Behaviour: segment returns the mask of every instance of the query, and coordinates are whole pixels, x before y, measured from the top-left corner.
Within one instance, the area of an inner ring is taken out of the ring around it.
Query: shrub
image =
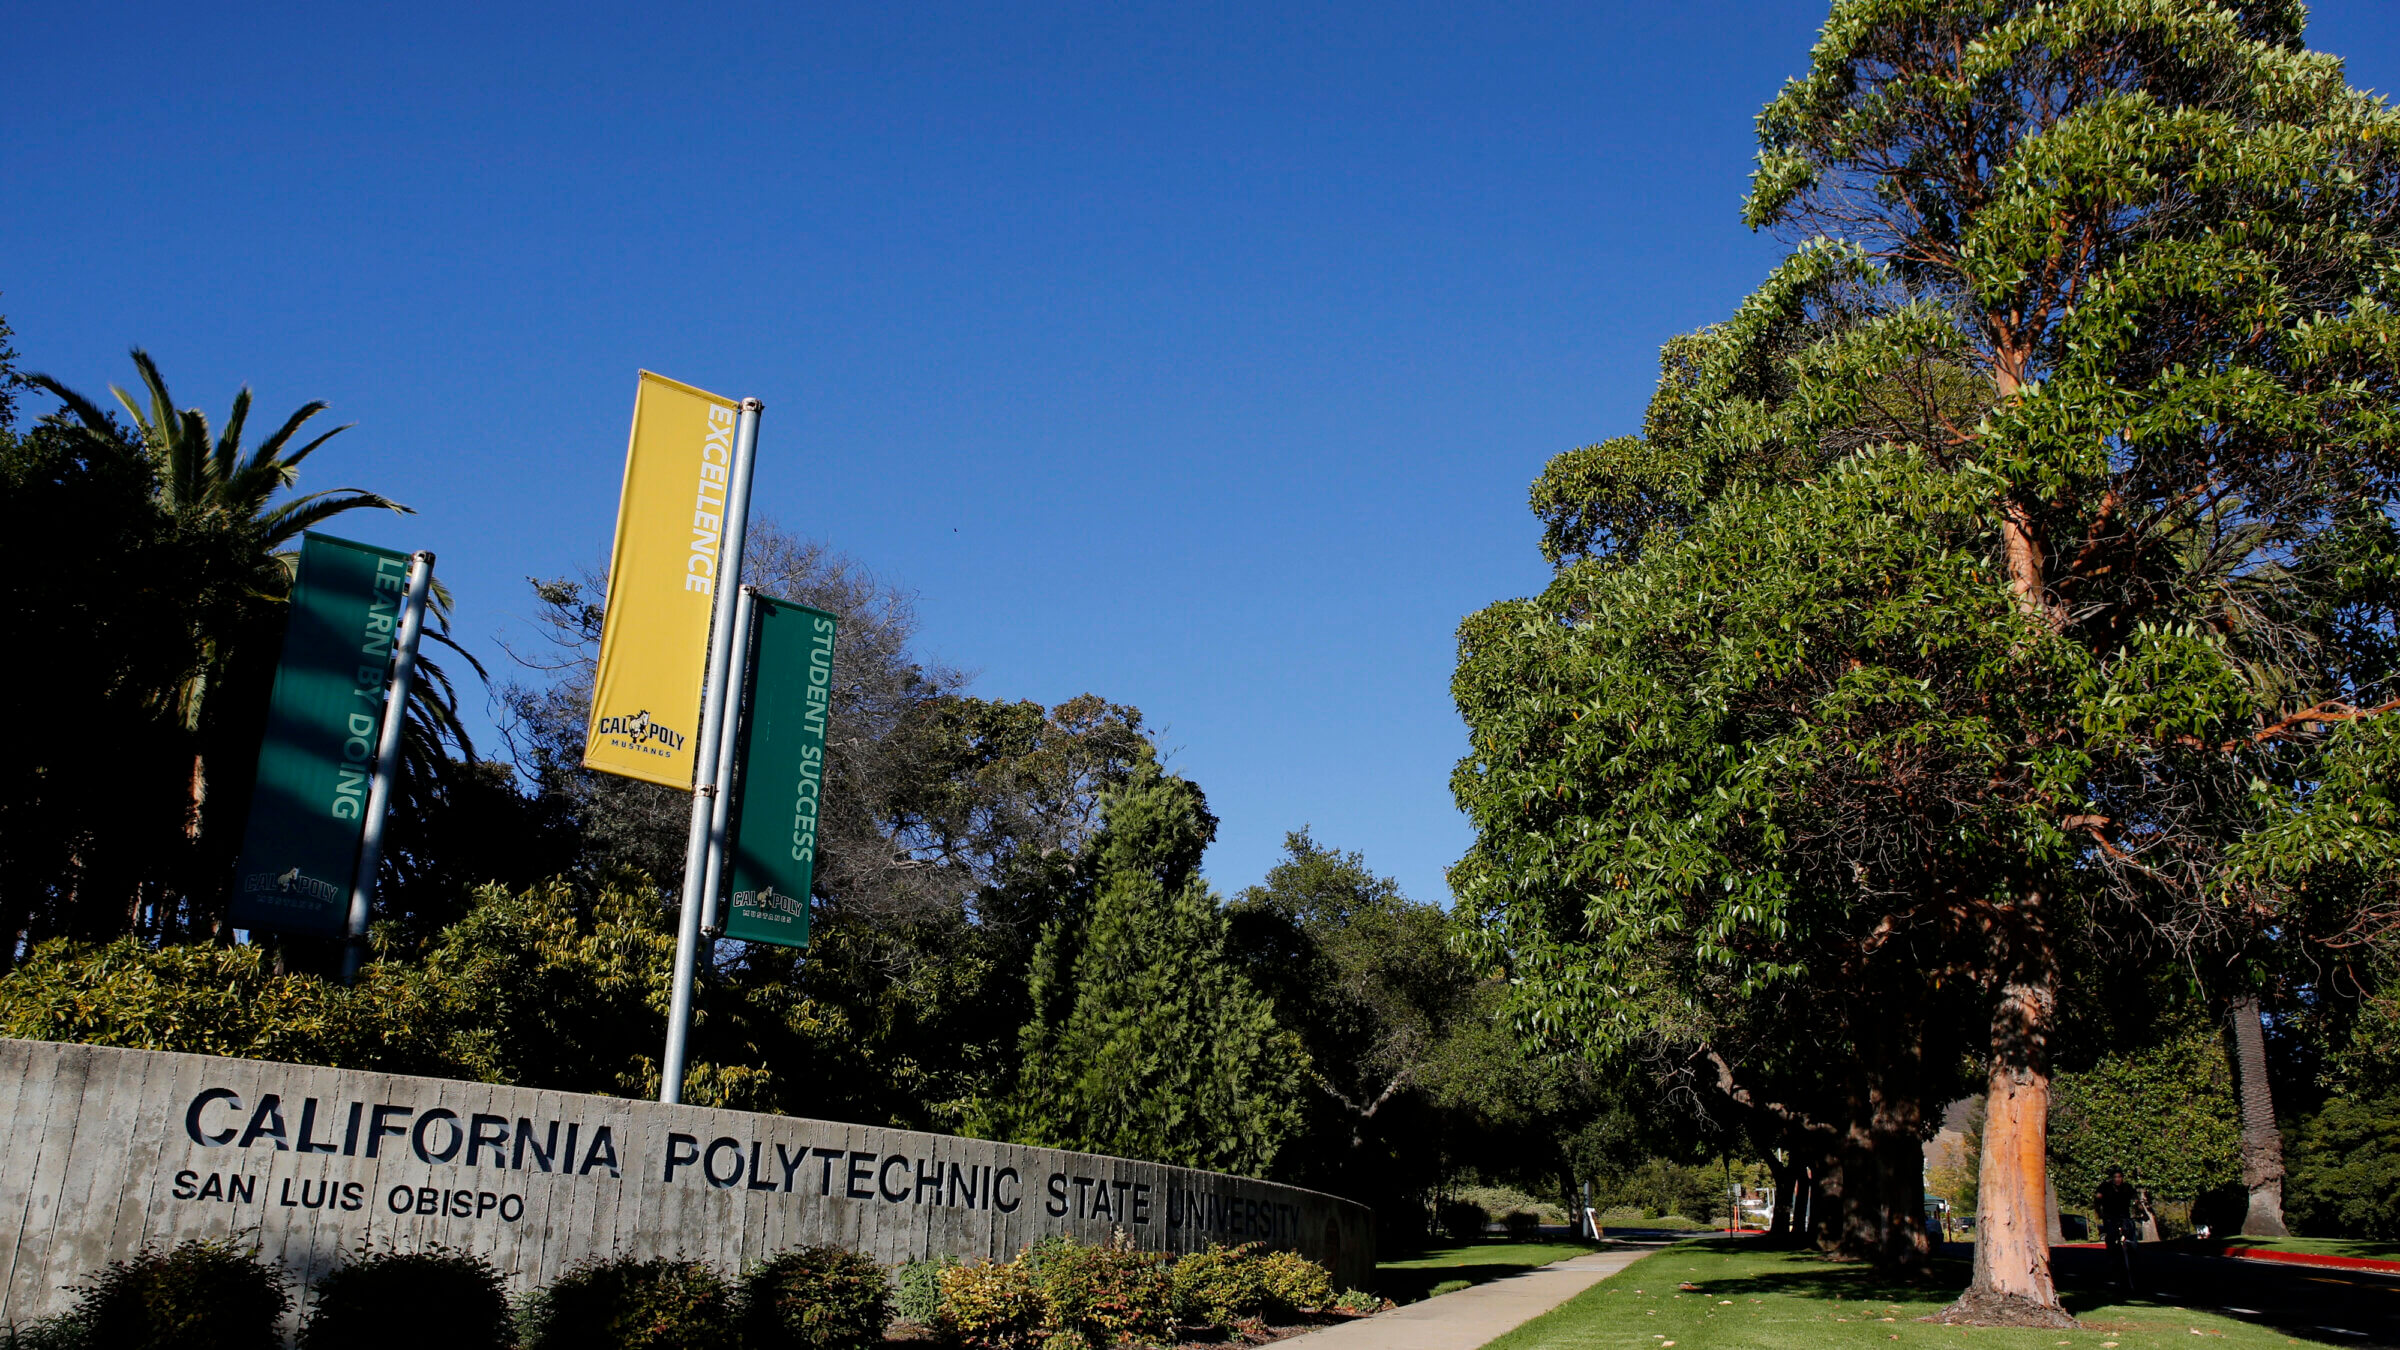
[[[1032,1265],[1021,1257],[1018,1261],[950,1266],[937,1273],[942,1302],[934,1326],[972,1350],[1021,1350],[1038,1345],[1046,1332],[1047,1308]]]
[[[1538,1215],[1524,1210],[1513,1210],[1504,1216],[1501,1222],[1509,1235],[1520,1240],[1531,1239],[1537,1235],[1540,1221]]]
[[[1359,1289],[1350,1289],[1343,1292],[1332,1305],[1332,1311],[1353,1315],[1369,1315],[1381,1310],[1384,1301],[1378,1296]]]
[[[244,1247],[231,1240],[190,1239],[164,1252],[147,1245],[130,1260],[109,1263],[84,1290],[60,1330],[104,1350],[278,1350],[282,1342],[276,1324],[290,1303],[287,1275],[280,1267],[264,1261],[254,1247]]]
[[[2285,1191],[2286,1210],[2298,1231],[2311,1236],[2333,1236],[2387,1240],[2400,1239],[2400,1093],[2376,1099],[2333,1098],[2295,1132],[2290,1142],[2290,1172]],[[2196,1208],[2193,1221],[2204,1221]]]
[[[1286,1320],[1299,1313],[1317,1311],[1332,1303],[1334,1295],[1329,1272],[1322,1266],[1295,1252],[1279,1250],[1265,1253],[1258,1261],[1265,1298],[1260,1310],[1261,1314],[1275,1320]]]
[[[1469,1201],[1453,1200],[1442,1203],[1437,1209],[1436,1220],[1441,1230],[1457,1241],[1471,1241],[1482,1236],[1490,1220],[1490,1214],[1481,1206]]]
[[[741,1339],[734,1290],[722,1275],[704,1263],[679,1259],[625,1257],[581,1262],[526,1302],[523,1350],[585,1350],[604,1346],[614,1350],[737,1350]]]
[[[1129,1339],[1139,1341],[1165,1339],[1174,1324],[1173,1280],[1168,1256],[1158,1252],[1135,1250],[1122,1241],[1108,1244],[1067,1243],[1027,1253],[1027,1262],[1035,1271],[1048,1315],[1046,1331],[1080,1333],[1096,1345],[1112,1346]]]
[[[942,1272],[960,1264],[955,1257],[945,1255],[906,1263],[899,1267],[894,1283],[893,1303],[899,1318],[930,1328],[938,1323],[943,1297],[940,1279]]]
[[[1255,1315],[1266,1299],[1261,1263],[1254,1259],[1256,1243],[1228,1248],[1213,1242],[1207,1249],[1182,1256],[1172,1267],[1173,1302],[1178,1318],[1190,1325],[1228,1326],[1240,1318]]]
[[[417,1251],[359,1252],[316,1282],[314,1304],[297,1338],[298,1350],[416,1350],[437,1339],[445,1350],[506,1350],[515,1343],[515,1330],[502,1276],[484,1256],[437,1246]]]
[[[44,1319],[21,1325],[12,1323],[0,1328],[0,1350],[92,1350],[91,1344],[70,1317]]]
[[[751,1350],[783,1350],[787,1347],[806,1347],[810,1350],[847,1350],[880,1344],[891,1315],[891,1283],[880,1265],[870,1258],[841,1247],[822,1245],[785,1250],[749,1271],[742,1280],[744,1344]]]

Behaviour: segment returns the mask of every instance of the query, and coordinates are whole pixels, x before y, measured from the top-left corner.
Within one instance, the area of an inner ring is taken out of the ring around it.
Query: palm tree
[[[153,695],[187,737],[191,750],[183,832],[197,844],[206,832],[212,754],[241,759],[255,747],[266,682],[271,679],[302,532],[349,511],[377,508],[410,515],[410,508],[370,490],[341,488],[290,496],[304,460],[348,426],[334,427],[301,442],[304,427],[329,405],[314,400],[293,411],[271,435],[245,451],[242,442],[253,398],[247,386],[236,395],[221,431],[198,409],[178,409],[153,359],[138,347],[130,353],[141,378],[143,398],[112,385],[110,391],[132,421],[131,429],[96,402],[46,375],[29,375],[28,382],[60,399],[94,453],[148,464],[153,494],[192,563],[183,579],[198,656],[179,682]],[[467,748],[450,681],[429,662],[414,686],[407,715],[415,768],[437,758],[442,740]],[[436,620],[446,627],[448,596],[436,591]],[[230,840],[208,852],[230,862]],[[444,634],[429,627],[428,635],[456,649]]]

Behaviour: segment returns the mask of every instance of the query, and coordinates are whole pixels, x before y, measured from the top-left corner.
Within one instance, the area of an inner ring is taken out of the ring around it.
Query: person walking
[[[2093,1202],[2096,1215],[2100,1220],[2107,1249],[2119,1264],[2127,1291],[2132,1292],[2130,1246],[2139,1240],[2137,1210],[2141,1208],[2139,1193],[2120,1167],[2111,1169],[2106,1180],[2095,1191]]]

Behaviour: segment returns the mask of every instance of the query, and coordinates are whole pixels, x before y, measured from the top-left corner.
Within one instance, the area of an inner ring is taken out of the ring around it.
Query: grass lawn
[[[1378,1263],[1376,1274],[1376,1291],[1398,1303],[1413,1302],[1428,1296],[1435,1287],[1450,1284],[1462,1288],[1594,1251],[1591,1243],[1576,1241],[1492,1241],[1429,1249],[1412,1258]]]
[[[1932,1290],[1885,1282],[1864,1268],[1745,1246],[1742,1239],[1690,1240],[1645,1258],[1557,1309],[1490,1343],[1484,1350],[1657,1350],[1672,1344],[1679,1350],[1962,1350],[2197,1350],[2194,1332],[2220,1350],[2280,1350],[2298,1343],[2278,1332],[2229,1318],[2142,1302],[2114,1304],[2070,1293],[2066,1304],[2089,1329],[2075,1332],[1954,1328],[1913,1320],[1939,1310],[1968,1279],[1963,1263],[1946,1262]]]
[[[2400,1243],[2369,1240],[2301,1237],[2267,1238],[2233,1237],[2224,1240],[2221,1245],[2229,1247],[2251,1247],[2281,1251],[2400,1261]]]

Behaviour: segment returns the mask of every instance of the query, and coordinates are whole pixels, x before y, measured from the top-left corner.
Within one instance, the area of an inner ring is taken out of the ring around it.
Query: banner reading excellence
[[[835,616],[811,607],[759,596],[753,616],[755,671],[742,743],[740,794],[731,817],[731,875],[725,937],[802,948],[809,938],[809,900],[824,778],[826,737],[836,625]]]
[[[603,631],[584,760],[586,767],[689,791],[694,786],[695,747],[723,528],[724,505],[738,414],[736,402],[645,371],[640,373],[607,592]]]
[[[389,665],[410,564],[406,554],[311,533],[305,534],[279,663],[274,681],[230,914],[234,927],[332,935],[346,934],[350,896],[388,685]]]

